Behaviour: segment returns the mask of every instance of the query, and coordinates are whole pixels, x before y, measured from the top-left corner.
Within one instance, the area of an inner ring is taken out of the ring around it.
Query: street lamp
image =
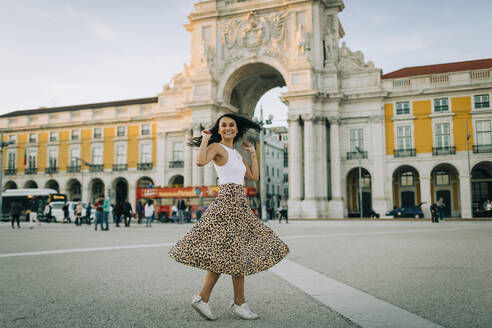
[[[3,148],[8,146],[14,143],[14,140],[9,140],[6,142],[4,142],[4,136],[3,131],[0,135],[0,211],[2,218],[3,216],[3,200],[2,196],[3,188]]]
[[[361,149],[357,146],[355,148],[358,154],[358,172],[359,178],[358,182],[359,196],[359,202],[360,218],[364,217],[363,216],[363,209],[362,190],[362,184],[361,165],[361,161],[363,153]]]
[[[266,184],[265,185],[266,179],[265,169],[264,146],[264,136],[265,130],[263,129],[264,125],[270,125],[273,119],[273,115],[269,115],[267,120],[264,121],[263,114],[263,109],[260,105],[260,121],[259,123],[262,128],[260,132],[260,193],[261,213],[261,217],[263,221],[267,221],[266,206],[266,196],[265,192]]]
[[[468,126],[468,122],[466,122],[466,129],[467,149],[467,154],[468,166],[470,194],[470,204],[471,216],[473,219],[473,197],[472,182],[471,177],[472,179],[471,172],[470,158],[469,145],[469,141],[471,137],[471,136],[469,133]]]

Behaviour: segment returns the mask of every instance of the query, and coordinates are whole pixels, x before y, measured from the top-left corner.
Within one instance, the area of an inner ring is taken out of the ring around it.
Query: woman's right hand
[[[211,138],[212,134],[211,134],[210,130],[202,130],[201,133],[202,138],[207,140]]]

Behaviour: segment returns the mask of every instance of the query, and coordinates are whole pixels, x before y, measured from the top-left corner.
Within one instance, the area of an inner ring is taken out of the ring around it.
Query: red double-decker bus
[[[191,217],[195,218],[197,211],[203,212],[208,206],[216,198],[220,188],[219,186],[205,186],[201,187],[167,187],[145,188],[136,188],[136,201],[146,202],[149,198],[153,200],[157,218],[162,222],[168,222],[172,217],[172,206],[176,204],[179,199],[183,198],[189,207]],[[257,192],[255,187],[245,186],[244,189],[247,196],[250,200],[250,205],[257,216],[256,201]]]

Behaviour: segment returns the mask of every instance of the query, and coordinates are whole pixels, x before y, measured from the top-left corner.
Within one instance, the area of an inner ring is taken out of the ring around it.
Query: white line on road
[[[439,325],[382,300],[349,286],[289,260],[284,260],[269,270],[280,277],[309,295],[363,328],[392,328],[396,327],[415,328],[444,328]]]

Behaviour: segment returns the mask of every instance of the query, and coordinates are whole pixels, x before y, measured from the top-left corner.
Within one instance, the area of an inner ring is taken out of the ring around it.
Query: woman
[[[153,215],[154,215],[154,211],[153,200],[149,199],[145,205],[144,208],[144,212],[146,219],[146,227],[151,227]]]
[[[289,251],[288,247],[265,225],[257,218],[251,210],[243,185],[245,177],[258,181],[259,173],[255,150],[251,143],[245,141],[241,147],[250,153],[251,166],[233,147],[234,142],[241,138],[249,128],[260,130],[259,125],[245,118],[232,114],[225,114],[219,118],[212,129],[202,131],[201,136],[194,139],[188,144],[199,148],[196,164],[201,167],[212,161],[219,177],[220,190],[216,199],[208,208],[199,222],[172,247],[169,253],[172,258],[181,263],[203,269],[208,271],[200,293],[192,298],[192,307],[201,315],[210,320],[216,320],[209,307],[208,302],[213,288],[222,273],[232,275],[234,299],[229,308],[242,319],[257,319],[258,315],[251,311],[245,301],[244,290],[244,276],[267,270],[285,257]]]
[[[81,202],[79,201],[76,206],[75,212],[76,214],[76,218],[75,223],[76,225],[80,225],[82,224],[82,220],[83,206]]]

